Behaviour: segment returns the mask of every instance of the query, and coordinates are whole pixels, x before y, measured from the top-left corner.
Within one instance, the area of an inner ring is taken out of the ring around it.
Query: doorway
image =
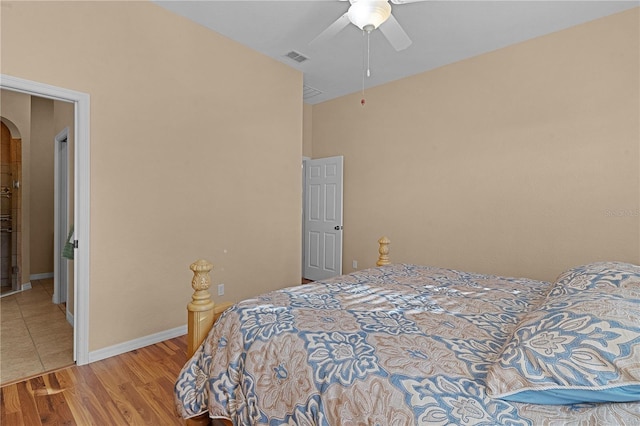
[[[74,174],[73,195],[74,200],[73,217],[76,245],[74,252],[75,261],[73,266],[74,282],[73,318],[74,346],[74,359],[79,366],[89,363],[89,333],[88,329],[89,307],[90,223],[90,164],[89,119],[90,99],[88,94],[2,74],[0,80],[0,88],[39,97],[67,102],[71,102],[74,106],[74,123],[75,149],[73,155]]]
[[[68,318],[66,308],[72,305],[64,303],[58,304],[53,296],[54,274],[54,235],[60,233],[54,220],[54,201],[60,193],[65,196],[66,192],[55,188],[54,133],[61,125],[73,127],[74,113],[73,104],[10,91],[2,89],[2,122],[9,124],[11,136],[7,138],[6,133],[9,128],[4,128],[4,140],[11,139],[10,156],[5,150],[2,160],[10,159],[9,179],[4,175],[8,196],[6,201],[17,201],[12,210],[9,232],[22,244],[11,246],[11,250],[20,246],[23,256],[11,256],[18,261],[14,270],[22,271],[19,291],[2,294],[1,301],[3,314],[1,323],[3,343],[13,350],[3,351],[0,383],[4,384],[48,371],[69,366],[74,363],[73,324]],[[30,245],[24,244],[25,239],[29,239]],[[60,132],[58,142],[62,140]],[[19,141],[14,135],[20,135]]]

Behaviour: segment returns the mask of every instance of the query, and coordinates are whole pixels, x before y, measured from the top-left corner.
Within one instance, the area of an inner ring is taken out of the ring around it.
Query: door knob
[[[343,228],[343,226],[339,225],[338,225],[334,227],[334,230],[342,230]]]

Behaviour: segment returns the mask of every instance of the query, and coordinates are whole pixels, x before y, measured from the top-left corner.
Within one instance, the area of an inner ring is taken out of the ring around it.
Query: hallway
[[[32,280],[32,289],[4,297],[0,301],[1,324],[0,331],[0,384],[5,384],[73,364],[73,328],[66,320],[65,308],[64,304],[56,305],[52,303],[53,285],[53,279]]]

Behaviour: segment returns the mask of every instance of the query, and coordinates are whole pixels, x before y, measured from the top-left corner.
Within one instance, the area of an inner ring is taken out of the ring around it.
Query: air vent
[[[287,57],[299,63],[301,63],[307,60],[308,58],[298,52],[294,51],[291,51],[285,55]]]
[[[319,90],[314,88],[306,85],[304,85],[303,88],[303,99],[308,99],[315,96],[322,94],[323,93]]]

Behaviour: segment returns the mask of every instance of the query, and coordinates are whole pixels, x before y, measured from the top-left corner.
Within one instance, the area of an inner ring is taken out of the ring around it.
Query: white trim
[[[58,304],[67,302],[68,281],[68,260],[62,256],[63,247],[67,240],[69,228],[69,167],[68,152],[69,128],[66,127],[56,135],[53,140],[54,150],[54,256],[54,286],[52,300],[54,304]]]
[[[21,293],[22,291],[29,290],[33,287],[32,286],[30,282],[29,282],[22,284],[19,290],[9,291],[0,295],[0,299],[1,298]]]
[[[13,294],[17,294],[26,290],[31,290],[31,283],[25,283],[20,286],[20,290],[16,290],[5,292],[7,293],[2,293],[2,295],[0,295],[0,299],[1,298],[13,295]]]
[[[74,215],[74,229],[76,237],[79,241],[79,248],[76,249],[74,267],[75,316],[74,331],[74,357],[78,365],[83,365],[89,363],[89,301],[90,279],[90,163],[90,98],[89,94],[27,80],[7,75],[0,74],[0,88],[19,92],[41,97],[75,103],[75,145],[74,168],[75,172],[74,185],[75,210]]]
[[[66,318],[69,324],[73,327],[74,323],[74,317],[72,313],[67,309],[66,312]]]
[[[6,297],[17,294],[18,294],[23,290],[15,290],[13,291],[8,291],[5,293],[0,294],[0,299]]]
[[[90,363],[118,355],[167,340],[187,334],[187,326],[185,325],[179,327],[132,340],[90,352],[88,357]]]
[[[52,272],[48,272],[50,273],[44,273],[34,274],[30,275],[30,281],[40,280],[45,279],[53,278],[54,277],[54,273]]]
[[[302,156],[302,165],[301,169],[302,177],[302,190],[301,194],[302,198],[301,203],[301,236],[302,234],[301,243],[301,277],[304,276],[305,256],[305,240],[304,223],[306,188],[306,174],[305,170],[306,166],[306,161],[311,160],[311,158],[306,156]]]

